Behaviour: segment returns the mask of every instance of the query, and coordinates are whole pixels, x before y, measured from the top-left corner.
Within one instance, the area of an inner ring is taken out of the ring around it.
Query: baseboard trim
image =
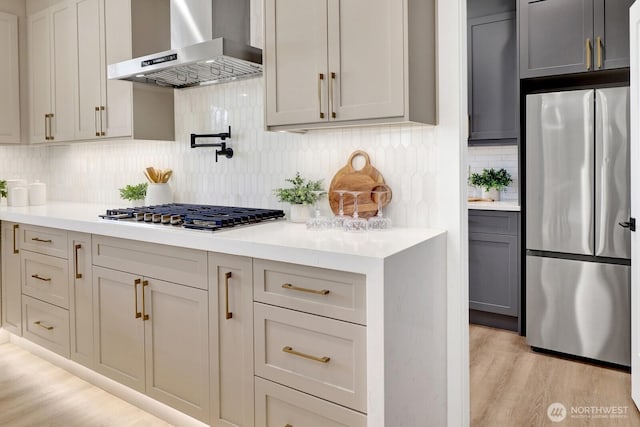
[[[173,425],[201,427],[208,425],[149,397],[137,391],[125,386],[71,360],[63,357],[28,340],[0,329],[0,344],[2,340],[3,332],[8,335],[8,341],[35,355],[102,389],[111,394],[169,423]]]

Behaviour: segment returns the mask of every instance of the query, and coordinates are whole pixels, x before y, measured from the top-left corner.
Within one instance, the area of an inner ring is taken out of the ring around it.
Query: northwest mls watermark
[[[561,403],[556,402],[549,405],[547,409],[547,415],[550,420],[555,423],[560,423],[566,419],[623,419],[628,418],[628,406],[619,406],[615,405],[603,406],[571,406],[568,408]]]

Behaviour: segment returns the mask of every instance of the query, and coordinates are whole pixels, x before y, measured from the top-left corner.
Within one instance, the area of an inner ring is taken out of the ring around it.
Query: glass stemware
[[[388,190],[382,190],[380,191],[373,191],[371,192],[377,196],[377,212],[376,216],[370,217],[368,220],[368,225],[369,229],[374,230],[383,230],[391,228],[391,219],[383,216],[382,209],[382,203],[383,195],[388,193]]]
[[[344,230],[352,232],[363,232],[367,230],[368,221],[364,218],[360,218],[358,214],[358,196],[364,192],[360,191],[348,191],[349,194],[353,195],[354,199],[354,205],[353,216],[349,218],[349,216],[344,222]]]
[[[344,214],[344,195],[348,190],[334,190],[333,192],[339,194],[339,205],[338,214],[332,218],[332,227],[338,229],[343,229],[345,220],[350,217]]]
[[[318,204],[319,200],[322,195],[328,193],[324,190],[315,190],[311,192],[315,195],[314,211],[315,213],[313,217],[309,219],[306,223],[307,228],[311,230],[323,230],[331,227],[332,223],[331,219],[325,216],[321,215],[320,209]]]

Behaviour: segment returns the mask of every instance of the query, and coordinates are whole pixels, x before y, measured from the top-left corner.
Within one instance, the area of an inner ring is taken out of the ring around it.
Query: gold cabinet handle
[[[104,132],[103,121],[103,115],[105,110],[105,106],[100,106],[100,136],[104,136],[107,134]]]
[[[334,106],[334,85],[336,78],[336,74],[335,72],[331,72],[331,78],[329,81],[330,106],[331,114],[331,118],[335,119],[337,117]]]
[[[293,285],[289,283],[284,283],[281,287],[285,289],[303,292],[321,295],[328,295],[330,292],[330,290],[324,289],[320,290],[316,290],[307,288],[299,287]]]
[[[591,70],[591,65],[592,59],[591,61],[592,50],[592,46],[590,38],[587,38],[586,43],[585,50],[586,48],[586,68],[587,70]]]
[[[137,285],[141,284],[141,279],[135,279],[134,284],[134,306],[135,318],[139,318],[143,315],[138,311],[138,300]]]
[[[19,253],[19,249],[17,248],[16,241],[16,232],[19,228],[19,224],[14,224],[13,227],[13,252],[14,254],[18,254]]]
[[[232,272],[228,272],[226,273],[225,274],[225,305],[226,319],[231,319],[233,316],[232,312],[229,311],[229,282],[232,276]]]
[[[41,239],[37,237],[35,237],[31,239],[33,241],[43,243],[52,243],[52,240],[50,239]]]
[[[35,321],[34,324],[43,328],[47,330],[52,330],[55,328],[52,326],[48,326],[44,324],[40,321]]]
[[[603,46],[602,39],[599,35],[596,39],[596,47],[597,51],[596,66],[599,69],[603,68],[602,67],[602,54]]]
[[[75,245],[74,246],[74,254],[75,274],[75,279],[79,279],[83,277],[81,273],[79,273],[78,264],[78,250],[82,248],[82,244],[77,244]]]
[[[149,285],[148,281],[146,280],[145,279],[142,283],[142,317],[143,321],[147,320],[149,319],[149,315],[145,313],[145,290],[144,288]]]
[[[294,427],[290,424],[285,424],[285,426],[283,427]]]
[[[44,126],[45,136],[45,140],[49,140],[48,129],[48,114],[45,114],[44,117]]]
[[[49,278],[46,278],[42,277],[37,274],[34,274],[30,276],[35,279],[47,282],[49,282],[53,279]]]
[[[320,112],[319,115],[321,119],[325,119],[325,114],[322,110],[322,84],[324,80],[324,73],[319,73],[318,86],[318,99]]]
[[[299,352],[295,351],[292,347],[288,346],[284,346],[282,350],[284,352],[290,354],[307,359],[315,361],[322,363],[327,363],[330,361],[330,357],[318,357]]]
[[[94,118],[94,122],[95,134],[96,136],[100,136],[100,134],[98,126],[98,117],[100,113],[100,110],[98,106],[95,107]]]

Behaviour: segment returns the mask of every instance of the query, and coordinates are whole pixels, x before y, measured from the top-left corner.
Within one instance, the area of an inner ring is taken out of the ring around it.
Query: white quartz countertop
[[[135,240],[244,256],[268,259],[364,273],[384,259],[411,247],[445,233],[441,230],[418,228],[396,228],[380,232],[348,233],[340,230],[318,231],[309,231],[304,224],[298,224],[280,220],[216,231],[189,230],[165,225],[143,224],[131,221],[107,220],[97,217],[113,206],[63,202],[50,202],[46,205],[16,208],[0,206],[0,220]]]
[[[520,211],[520,207],[518,201],[504,201],[486,202],[467,202],[468,209],[483,210],[489,210],[512,211]]]

